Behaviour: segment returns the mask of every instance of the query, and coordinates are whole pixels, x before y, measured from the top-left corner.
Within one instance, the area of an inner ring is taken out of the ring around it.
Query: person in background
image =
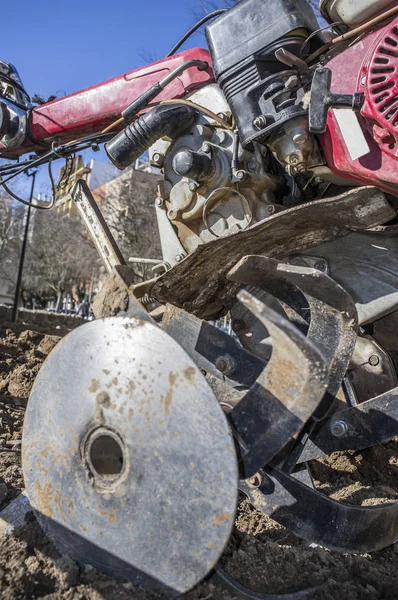
[[[81,314],[84,319],[87,319],[89,315],[89,303],[88,298],[86,295],[81,306]]]

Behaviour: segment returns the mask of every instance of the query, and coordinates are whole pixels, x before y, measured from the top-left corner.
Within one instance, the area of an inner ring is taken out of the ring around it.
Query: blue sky
[[[146,62],[147,55],[160,60],[195,21],[192,10],[200,5],[199,0],[153,0],[146,2],[135,0],[69,0],[65,2],[54,0],[21,1],[2,3],[1,18],[0,58],[16,66],[26,88],[30,94],[37,93],[46,97],[62,89],[68,94],[138,67]],[[196,35],[187,46],[205,45],[204,35]]]
[[[134,0],[69,0],[65,2],[58,0],[21,0],[17,2],[2,2],[1,19],[0,58],[16,67],[29,94],[38,94],[46,98],[55,92],[59,96],[71,93],[129,71],[149,62],[162,58],[196,21],[193,11],[200,11],[200,0],[153,0],[149,2]],[[47,175],[44,169],[37,181],[37,191],[46,192],[49,188]],[[197,33],[183,47],[206,46],[203,34]],[[24,176],[12,185],[18,193],[26,189]],[[93,157],[104,160],[103,152]],[[90,158],[86,152],[85,161]],[[59,170],[54,166],[55,173]]]

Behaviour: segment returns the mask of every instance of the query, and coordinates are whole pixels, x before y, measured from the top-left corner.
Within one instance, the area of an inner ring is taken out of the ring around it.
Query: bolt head
[[[308,138],[308,136],[307,132],[302,131],[304,132],[299,132],[294,135],[292,139],[295,144],[301,144],[305,142]]]
[[[344,437],[348,432],[348,427],[345,421],[341,420],[336,420],[331,424],[330,429],[331,432],[334,437],[339,437],[337,438]]]
[[[205,142],[202,146],[202,151],[205,153],[210,153],[211,151],[211,145],[209,143]]]
[[[198,188],[199,187],[197,183],[195,182],[190,182],[188,187],[191,192],[195,192]]]
[[[156,206],[160,206],[159,207],[163,205],[164,203],[165,202],[161,198],[157,197],[155,202]]]
[[[380,360],[379,356],[375,355],[371,355],[373,356],[370,356],[369,361],[368,361],[370,365],[375,367],[375,366],[379,365],[380,361]]]
[[[300,161],[299,157],[296,155],[294,154],[289,157],[289,163],[293,166],[297,165]]]
[[[175,259],[177,263],[180,263],[185,257],[185,255],[183,254],[180,254],[176,255]]]
[[[164,159],[164,155],[160,153],[156,152],[155,152],[152,157],[151,162],[150,160],[151,165],[157,167],[161,168],[163,165]]]
[[[247,484],[252,488],[259,488],[263,484],[264,480],[263,476],[259,473],[256,473],[255,475],[246,480]]]
[[[320,271],[325,272],[327,269],[327,265],[325,261],[316,261],[314,265],[314,268]]]
[[[255,159],[251,159],[248,163],[248,169],[253,172],[256,171],[257,165],[257,161]]]
[[[258,130],[261,130],[265,128],[267,124],[267,120],[265,116],[264,115],[260,115],[253,120],[253,127]]]
[[[216,369],[221,373],[226,376],[230,374],[234,371],[235,365],[234,360],[229,356],[221,356],[216,359],[215,364]]]
[[[238,170],[235,175],[238,180],[242,180],[245,179],[246,174],[245,171],[241,170]]]

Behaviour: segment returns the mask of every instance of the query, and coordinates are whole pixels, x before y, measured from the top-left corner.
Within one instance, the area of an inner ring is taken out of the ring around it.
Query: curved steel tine
[[[292,285],[299,289],[305,297],[309,305],[310,311],[310,323],[307,336],[321,352],[325,360],[329,375],[328,393],[334,397],[340,386],[348,367],[356,342],[358,322],[356,308],[352,299],[345,290],[326,274],[318,270],[285,264],[265,256],[251,255],[243,258],[228,274],[228,279],[249,285],[256,285],[267,291],[279,300],[288,305],[291,300]],[[320,419],[324,414],[318,414],[313,416]]]
[[[267,467],[265,471],[260,473],[263,481],[260,487],[253,489],[246,482],[241,481],[239,487],[248,497],[253,506],[279,523],[300,537],[324,547],[341,551],[357,553],[364,553],[376,551],[396,542],[398,538],[398,502],[370,507],[364,507],[346,504],[328,497],[316,490],[310,488],[281,470]]]
[[[305,590],[293,593],[283,594],[278,594],[276,595],[256,592],[239,583],[236,579],[229,574],[218,564],[215,568],[213,573],[209,579],[209,581],[230,591],[240,598],[248,600],[300,600],[310,598],[316,590],[315,588]]]
[[[273,343],[273,350],[270,360],[254,384],[228,415],[229,420],[235,436],[240,446],[240,467],[245,479],[254,475],[263,465],[268,463],[304,426],[314,413],[323,397],[327,388],[327,372],[322,355],[310,340],[304,337],[302,333],[285,318],[270,309],[243,289],[238,295],[238,299],[263,323],[271,335]]]

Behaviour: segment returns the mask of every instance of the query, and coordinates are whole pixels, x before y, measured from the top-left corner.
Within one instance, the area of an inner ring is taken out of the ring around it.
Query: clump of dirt
[[[242,496],[239,503],[234,532],[222,559],[223,568],[254,591],[272,594],[285,594],[311,588],[310,598],[317,600],[333,600],[338,597],[353,600],[396,600],[398,585],[398,544],[372,554],[352,555],[330,551],[301,540],[271,519],[259,512]],[[6,537],[0,538],[0,596],[6,600],[37,598],[49,600],[128,600],[157,600],[158,595],[139,589],[129,582],[118,581],[90,566],[78,565],[68,557],[62,557],[40,528],[33,514],[28,513],[25,525]],[[20,448],[24,411],[32,385],[43,361],[61,338],[31,331],[0,331],[0,509],[4,507],[24,489],[20,458]],[[387,444],[359,452],[336,453],[310,466],[318,489],[333,498],[354,504],[373,505],[398,499],[398,440],[393,440]],[[185,600],[234,600],[236,596],[207,580],[183,596]]]
[[[61,338],[27,330],[18,333],[8,329],[0,332],[0,510],[23,490],[23,481],[20,456],[20,451],[24,413],[28,398],[36,376],[45,358]]]

